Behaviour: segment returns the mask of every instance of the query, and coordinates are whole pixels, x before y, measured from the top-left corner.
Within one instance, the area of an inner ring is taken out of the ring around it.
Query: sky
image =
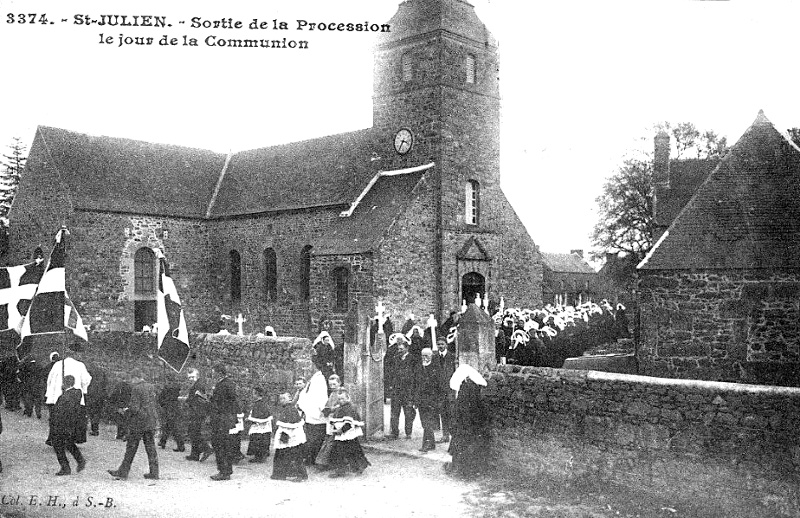
[[[87,133],[210,149],[222,152],[249,149],[365,128],[372,126],[372,34],[296,31],[296,20],[386,23],[401,0],[251,0],[172,2],[145,0],[96,1],[0,0],[0,52],[6,58],[0,90],[4,104],[0,120],[0,148],[17,136],[30,143],[39,124]],[[797,99],[797,49],[794,24],[800,17],[800,4],[787,1],[550,1],[472,0],[477,13],[498,41],[500,54],[502,187],[537,245],[546,252],[592,249],[590,234],[596,220],[595,199],[626,156],[651,148],[653,123],[692,121],[700,130],[713,130],[735,142],[762,109],[780,130],[800,125],[800,103]],[[204,37],[251,37],[255,34],[309,40],[309,50],[232,49],[204,46]],[[172,27],[104,27],[75,24],[76,14],[98,18],[103,14],[166,16]],[[287,21],[288,31],[191,28],[194,16],[204,20]],[[49,24],[10,22],[9,14],[46,14]],[[153,45],[118,45],[119,35],[155,38]],[[157,45],[163,35],[178,39],[178,46]],[[181,46],[183,35],[199,39],[198,47]]]

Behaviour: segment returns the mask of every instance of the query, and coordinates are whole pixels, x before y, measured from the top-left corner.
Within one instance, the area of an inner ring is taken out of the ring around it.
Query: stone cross
[[[376,319],[378,324],[378,328],[377,333],[383,333],[383,327],[386,321],[385,308],[380,300],[378,302],[375,308],[376,314]]]
[[[436,327],[438,324],[433,314],[430,315],[426,323],[431,330],[431,334],[432,348],[434,351],[438,350],[436,335]]]
[[[238,325],[238,333],[236,333],[240,336],[244,336],[243,329],[243,323],[247,321],[244,319],[242,314],[240,313],[239,313],[235,321]]]

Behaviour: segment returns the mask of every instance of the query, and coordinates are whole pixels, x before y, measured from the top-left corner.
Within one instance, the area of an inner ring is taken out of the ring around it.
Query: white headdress
[[[462,383],[468,378],[478,385],[486,387],[487,383],[485,379],[478,371],[468,364],[461,364],[454,372],[450,379],[449,385],[452,390],[458,391]]]

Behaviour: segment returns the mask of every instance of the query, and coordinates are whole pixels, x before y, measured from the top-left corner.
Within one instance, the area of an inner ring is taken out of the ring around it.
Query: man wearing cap
[[[234,437],[228,432],[237,425],[239,409],[239,405],[233,380],[227,375],[227,371],[224,365],[218,364],[212,368],[212,375],[218,380],[215,386],[210,400],[211,412],[212,445],[214,450],[218,473],[210,477],[215,481],[229,480],[232,473],[232,451],[231,444]]]
[[[136,368],[131,371],[131,395],[129,405],[125,410],[127,414],[128,430],[125,455],[119,468],[115,470],[108,470],[109,474],[118,479],[126,480],[139,445],[139,441],[143,442],[148,458],[149,472],[144,474],[145,479],[159,479],[159,467],[155,442],[155,433],[158,428],[158,406],[155,386],[145,380],[141,370]]]
[[[408,351],[409,339],[404,335],[399,333],[392,336],[396,337],[397,351],[398,356],[395,361],[394,376],[391,386],[390,396],[391,400],[390,409],[390,434],[387,439],[397,439],[399,435],[399,417],[402,409],[404,416],[406,438],[410,439],[412,433],[414,420],[416,416],[416,411],[413,405],[415,386],[415,373],[418,366]]]

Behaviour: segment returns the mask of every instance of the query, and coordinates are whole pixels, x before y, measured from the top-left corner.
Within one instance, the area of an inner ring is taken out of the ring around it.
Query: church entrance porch
[[[461,279],[461,298],[468,303],[473,303],[478,295],[483,299],[486,293],[486,285],[484,276],[476,272],[470,272],[463,275]]]

